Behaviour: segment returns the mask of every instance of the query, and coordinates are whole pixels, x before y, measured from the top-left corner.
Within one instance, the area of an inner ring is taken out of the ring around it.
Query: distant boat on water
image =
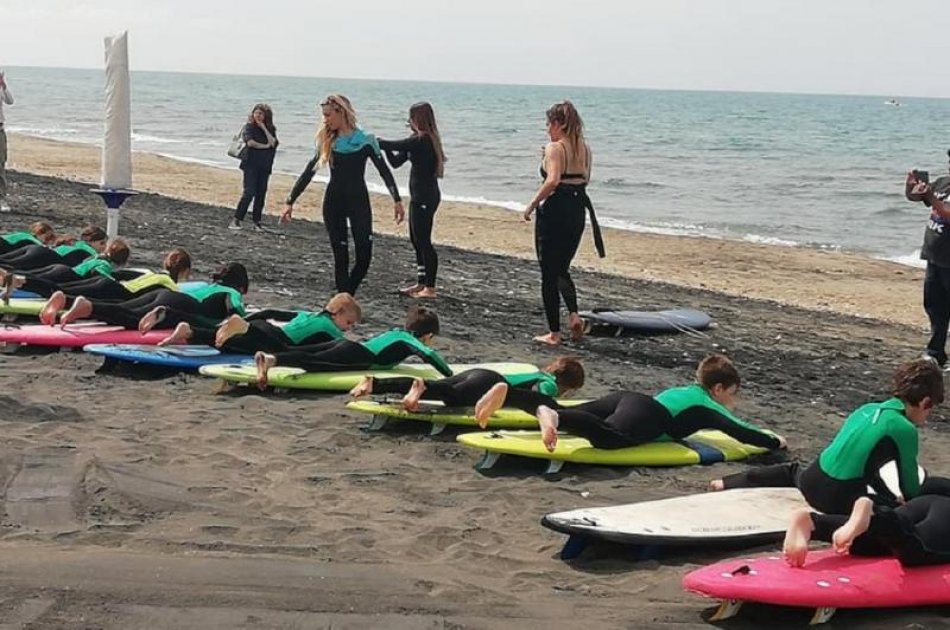
[[[895,99],[891,99],[884,101],[884,104],[887,105],[899,107],[901,106],[901,103]]]

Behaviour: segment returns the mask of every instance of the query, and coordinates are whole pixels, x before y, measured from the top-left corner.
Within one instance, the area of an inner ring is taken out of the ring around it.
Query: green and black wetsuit
[[[42,246],[43,244],[36,236],[29,232],[21,231],[3,235],[0,239],[0,255],[9,253],[26,246],[33,245],[38,245]]]
[[[244,354],[253,354],[258,351],[274,354],[284,352],[298,348],[331,342],[343,338],[343,332],[335,324],[329,312],[291,311],[272,309],[267,309],[254,313],[246,318],[249,326],[245,334],[231,336],[220,349],[229,353]],[[217,329],[207,328],[193,328],[193,334],[189,342],[193,344],[213,345]],[[274,325],[268,320],[287,321],[283,326]]]
[[[44,297],[49,297],[56,291],[61,289],[64,284],[79,282],[94,277],[103,277],[111,279],[115,266],[110,259],[104,256],[94,256],[73,267],[62,264],[56,264],[24,273],[25,281],[21,288],[22,290],[32,292]]]
[[[30,244],[19,248],[0,257],[0,266],[6,269],[33,270],[56,264],[63,264],[71,267],[79,264],[88,258],[98,256],[98,252],[90,245],[82,240],[70,245],[62,245],[52,249],[44,245]]]
[[[154,328],[159,329],[172,328],[180,322],[186,322],[195,327],[213,327],[231,314],[246,315],[241,294],[234,288],[220,284],[211,284],[184,291],[173,291],[166,289],[157,289],[133,299],[118,303],[92,301],[93,308],[90,318],[129,329],[136,329],[140,319],[154,308],[162,307],[165,315]]]
[[[605,449],[625,448],[666,438],[683,439],[699,430],[708,429],[718,430],[744,443],[771,449],[780,448],[779,439],[773,434],[741,420],[725,407],[714,400],[704,388],[696,384],[664,390],[654,397],[629,391],[616,392],[595,400],[575,406],[558,409],[559,429],[588,439],[594,447]]]
[[[853,412],[846,420],[836,436],[815,461],[803,470],[797,462],[753,469],[724,478],[725,488],[748,487],[799,487],[809,504],[817,510],[831,514],[849,514],[856,500],[869,494],[868,487],[874,488],[874,502],[892,506],[897,504],[897,499],[880,477],[880,468],[889,461],[895,461],[898,468],[900,491],[906,501],[921,493],[918,469],[918,431],[905,414],[905,402],[893,397],[885,402],[865,404]]]
[[[533,414],[540,404],[552,406],[557,404],[553,397],[557,395],[558,389],[555,377],[542,371],[531,374],[503,375],[488,369],[476,368],[442,379],[425,381],[426,389],[422,399],[441,401],[448,407],[473,407],[490,388],[499,383],[505,382],[510,386],[503,406],[521,409]],[[373,386],[373,394],[407,394],[414,380],[408,377],[395,377],[375,380]]]
[[[451,376],[452,372],[446,361],[434,350],[423,343],[412,334],[404,330],[392,330],[360,343],[344,339],[299,349],[275,353],[276,365],[298,367],[310,372],[348,371],[355,370],[388,369],[403,362],[408,357],[414,355],[436,368],[442,375]]]

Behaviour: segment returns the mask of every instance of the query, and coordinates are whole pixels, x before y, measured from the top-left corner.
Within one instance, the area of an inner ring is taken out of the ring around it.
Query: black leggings
[[[409,209],[409,229],[410,239],[415,249],[417,268],[417,283],[427,287],[435,287],[438,264],[438,257],[432,241],[432,233],[434,217],[440,203],[440,195],[436,194],[432,199],[412,199]]]
[[[35,245],[37,244],[29,240],[22,240],[12,244],[4,239],[0,238],[0,257],[28,246]]]
[[[340,193],[325,197],[323,208],[323,219],[334,257],[334,265],[336,290],[354,295],[368,271],[372,257],[372,213],[368,198],[352,200]],[[347,222],[352,233],[354,244],[355,261],[351,270],[349,266],[349,246],[347,232]]]
[[[109,324],[118,325],[128,329],[136,329],[141,318],[156,307],[165,307],[165,318],[154,328],[159,329],[172,328],[182,321],[194,326],[212,326],[229,315],[231,310],[231,305],[228,293],[215,293],[201,302],[190,296],[180,292],[164,289],[150,292],[134,299],[119,303],[109,303],[94,300],[92,313],[89,317]]]
[[[50,297],[55,291],[59,290],[62,283],[82,281],[84,277],[77,274],[71,267],[61,264],[55,264],[25,273],[25,281],[21,288],[24,291],[32,292],[44,297]]]
[[[870,494],[868,490],[869,482],[865,479],[849,480],[839,480],[831,477],[822,470],[817,459],[805,468],[796,462],[751,468],[745,471],[724,477],[723,482],[726,489],[749,487],[797,487],[811,507],[827,514],[849,514],[856,500],[863,497],[870,497],[878,506],[895,507],[897,502],[883,493]],[[944,478],[928,476],[921,486],[919,496],[929,494],[950,496],[950,481]]]
[[[504,378],[495,371],[484,369],[471,369],[452,376],[437,380],[426,379],[423,399],[440,401],[449,407],[473,407],[490,388],[499,383],[505,382]],[[539,406],[544,405],[554,408],[561,408],[554,399],[529,389],[509,386],[507,395],[503,406],[516,408],[534,414]],[[415,379],[408,377],[374,378],[373,394],[407,394]]]
[[[535,246],[541,270],[541,293],[548,325],[551,332],[558,332],[560,328],[560,297],[562,297],[569,313],[579,312],[575,286],[570,274],[570,267],[579,245],[584,230],[586,211],[586,196],[580,188],[562,185],[538,208],[535,229]]]
[[[921,495],[895,508],[875,507],[867,531],[856,538],[851,546],[850,553],[857,556],[895,556],[904,566],[919,566],[950,563],[950,498],[938,495]],[[812,538],[831,543],[834,532],[849,519],[845,515],[812,513],[811,518],[814,528]]]
[[[221,350],[237,354],[252,354],[261,351],[271,354],[281,353],[298,348],[325,344],[334,341],[333,337],[324,332],[318,332],[302,340],[298,343],[294,343],[280,328],[265,320],[255,320],[248,321],[249,328],[245,334],[231,336],[221,348]],[[214,345],[216,329],[195,327],[189,342],[193,344],[204,345]]]
[[[570,407],[563,407],[558,410],[558,428],[566,431],[571,434],[587,438],[593,447],[603,449],[619,449],[651,442],[667,433],[673,420],[670,412],[651,396],[635,392],[619,391],[586,403]]]
[[[267,193],[269,178],[271,174],[270,170],[245,163],[243,167],[243,192],[235,210],[234,218],[239,221],[244,220],[253,199],[252,221],[257,225],[261,221]]]
[[[20,248],[8,254],[0,256],[0,268],[9,269],[24,270],[28,271],[57,264],[64,264],[70,267],[76,266],[91,255],[82,249],[71,252],[65,256],[61,256],[52,249],[36,244]]]
[[[376,364],[377,357],[362,344],[344,339],[308,346],[299,346],[292,350],[276,353],[276,365],[302,368],[309,372],[327,372],[369,369]]]
[[[59,290],[66,294],[69,302],[75,297],[80,295],[88,299],[115,302],[119,302],[128,300],[163,287],[159,285],[153,285],[136,292],[129,291],[122,283],[108,277],[100,275],[72,282],[60,283]]]

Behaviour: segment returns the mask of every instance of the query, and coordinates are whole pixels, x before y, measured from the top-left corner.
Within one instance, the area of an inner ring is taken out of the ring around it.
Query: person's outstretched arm
[[[285,201],[285,208],[279,222],[284,223],[288,221],[292,218],[293,206],[296,201],[305,190],[315,176],[320,158],[320,155],[318,151],[307,164],[302,172],[295,182],[288,196]]]
[[[417,147],[419,139],[417,136],[412,136],[398,141],[378,140],[381,150],[385,152],[389,164],[394,168],[398,168],[404,164],[409,158],[410,152]]]

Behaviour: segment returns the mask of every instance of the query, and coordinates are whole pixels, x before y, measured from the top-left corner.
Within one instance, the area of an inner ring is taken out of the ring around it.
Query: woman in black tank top
[[[524,219],[529,222],[536,209],[535,240],[536,250],[541,270],[542,296],[549,332],[534,338],[539,343],[558,346],[561,342],[560,323],[560,301],[562,297],[569,314],[569,323],[572,339],[579,340],[583,334],[583,323],[578,313],[576,289],[570,274],[570,265],[579,245],[585,224],[585,211],[589,210],[599,255],[603,257],[603,245],[590,200],[586,192],[591,160],[590,150],[583,139],[583,122],[570,100],[553,105],[547,112],[547,128],[551,142],[545,147],[544,158],[540,171],[544,182],[524,212]],[[582,167],[583,172],[571,172],[568,167],[573,163],[577,171]]]

